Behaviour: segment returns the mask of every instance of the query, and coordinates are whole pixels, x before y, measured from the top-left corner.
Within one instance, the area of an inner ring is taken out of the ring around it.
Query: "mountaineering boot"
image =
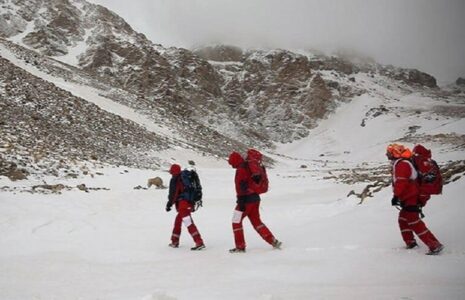
[[[276,239],[274,239],[272,243],[272,247],[276,249],[281,249],[282,242],[281,242]]]
[[[197,245],[191,248],[191,250],[196,251],[201,250],[205,248],[205,245],[203,244],[199,244],[201,245]]]
[[[231,253],[244,253],[247,251],[243,248],[233,248],[228,251]]]
[[[415,242],[413,242],[411,243],[406,246],[406,249],[412,249],[417,247],[419,245]]]
[[[179,246],[179,244],[177,243],[170,243],[168,246],[172,248],[178,248]]]
[[[426,255],[436,255],[440,254],[440,253],[444,248],[444,247],[441,243],[440,245],[426,253]]]

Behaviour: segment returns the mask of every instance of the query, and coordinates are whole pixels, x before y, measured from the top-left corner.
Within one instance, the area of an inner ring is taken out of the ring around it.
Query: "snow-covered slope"
[[[261,214],[264,221],[283,243],[283,250],[274,250],[259,238],[248,222],[244,222],[248,251],[244,254],[230,254],[227,250],[234,246],[230,221],[234,205],[233,172],[224,162],[220,167],[210,168],[207,162],[198,168],[204,187],[204,206],[193,217],[208,247],[202,253],[188,250],[193,244],[184,227],[179,250],[167,247],[175,214],[164,212],[167,190],[132,189],[145,184],[148,177],[161,176],[166,182],[170,176],[164,171],[153,172],[122,168],[100,170],[104,175],[64,181],[50,178],[50,184],[60,182],[72,186],[83,182],[90,188],[104,187],[110,190],[83,192],[76,189],[53,195],[0,192],[0,298],[9,299],[219,299],[462,299],[465,294],[465,243],[462,238],[465,234],[463,212],[465,208],[461,196],[465,181],[461,179],[445,187],[444,194],[433,198],[425,210],[427,224],[447,248],[442,255],[435,257],[425,256],[425,246],[412,250],[403,249],[397,222],[397,210],[390,206],[391,189],[386,188],[359,206],[356,197],[347,197],[348,190],[362,186],[347,185],[323,179],[328,173],[317,169],[277,168],[270,171],[271,191],[263,196]],[[362,148],[361,152],[373,155],[370,149]]]
[[[465,132],[465,98],[457,98],[453,100],[436,97],[419,92],[415,92],[405,95],[401,90],[375,85],[372,78],[361,74],[354,77],[368,92],[352,100],[350,104],[342,104],[337,108],[336,112],[320,122],[318,127],[311,131],[308,137],[290,144],[283,144],[277,148],[277,152],[300,158],[345,161],[349,163],[360,163],[384,159],[383,155],[387,144],[397,141],[409,143],[429,143],[440,160],[458,160],[463,159],[462,155]]]
[[[85,73],[96,81],[103,81],[107,83],[106,89],[114,89],[104,95],[153,117],[164,116],[156,121],[178,125],[177,131],[187,143],[205,145],[219,135],[225,137],[217,138],[219,144],[229,143],[228,138],[244,143],[248,146],[273,148],[275,142],[289,142],[308,136],[310,130],[337,106],[336,101],[350,101],[351,97],[367,92],[352,80],[359,73],[385,80],[386,85],[401,86],[404,94],[436,88],[436,79],[420,71],[379,65],[372,60],[356,58],[341,53],[336,56],[327,56],[307,51],[293,51],[274,49],[251,49],[245,50],[228,46],[203,47],[193,51],[177,48],[165,48],[149,40],[141,33],[136,32],[122,18],[105,8],[82,0],[59,0],[53,1],[31,0],[25,1],[1,0],[0,35],[19,46],[14,50],[20,52],[20,45],[32,50],[36,54],[22,55],[22,59],[36,64],[38,68],[50,63],[42,55],[73,65],[65,66],[55,63],[55,68],[69,69]],[[94,85],[93,81],[86,78],[87,84]],[[202,133],[193,136],[192,131]],[[209,154],[219,155],[221,151]],[[207,138],[194,138],[201,135]],[[208,153],[208,146],[203,152]]]
[[[456,180],[446,185],[443,195],[434,197],[425,210],[427,224],[447,248],[442,255],[436,257],[424,256],[425,246],[411,250],[404,250],[397,225],[397,210],[390,206],[391,190],[387,187],[361,201],[349,191],[360,192],[370,181],[370,177],[350,183],[334,174],[352,174],[354,170],[367,172],[383,170],[382,177],[389,178],[384,152],[387,143],[399,140],[410,145],[419,141],[432,148],[435,156],[443,166],[449,161],[458,162],[463,159],[463,101],[457,97],[453,103],[449,98],[425,96],[420,93],[405,95],[401,89],[380,88],[373,83],[373,77],[355,76],[356,83],[369,92],[348,102],[341,102],[336,110],[311,131],[309,137],[293,143],[279,145],[268,153],[276,162],[276,167],[269,170],[271,190],[263,196],[261,214],[264,221],[283,243],[283,250],[273,250],[261,240],[246,221],[245,228],[248,250],[244,255],[234,255],[227,252],[234,245],[230,221],[235,199],[233,185],[234,172],[225,161],[203,156],[182,146],[152,153],[157,157],[163,157],[164,163],[177,162],[187,167],[187,160],[194,160],[204,186],[204,207],[193,215],[207,246],[204,252],[189,251],[192,242],[184,229],[179,250],[168,247],[174,215],[164,211],[167,191],[144,188],[148,177],[160,176],[166,183],[170,177],[164,170],[150,171],[123,167],[102,169],[89,166],[74,178],[50,176],[14,182],[0,176],[0,186],[5,186],[0,194],[0,299],[219,299],[462,299],[465,294],[465,252],[462,192],[464,188],[464,170],[455,173]],[[110,113],[115,114],[175,141],[176,133],[150,126],[150,122],[131,109],[101,98],[94,90],[36,72],[10,57],[11,61]],[[48,188],[63,184],[59,194]]]

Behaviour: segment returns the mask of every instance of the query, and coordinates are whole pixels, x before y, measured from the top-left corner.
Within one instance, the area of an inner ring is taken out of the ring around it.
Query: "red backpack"
[[[246,160],[248,169],[251,175],[250,185],[253,191],[258,194],[262,194],[268,191],[269,182],[265,166],[263,165],[262,158],[262,154],[258,151],[254,149],[248,149]]]
[[[443,184],[443,180],[441,172],[439,167],[435,160],[431,159],[431,151],[427,149],[423,146],[419,144],[413,148],[413,154],[412,161],[414,166],[418,173],[418,179],[420,191],[420,194],[426,196],[434,195],[442,193]]]

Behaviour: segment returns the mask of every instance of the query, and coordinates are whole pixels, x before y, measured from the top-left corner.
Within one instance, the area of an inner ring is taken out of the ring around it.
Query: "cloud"
[[[231,44],[249,48],[260,47],[293,49],[300,48],[335,49],[341,47],[353,49],[372,56],[381,63],[418,68],[434,75],[441,81],[453,81],[459,76],[465,77],[465,1],[461,0],[333,0],[329,1],[317,0],[145,0],[133,1],[129,6],[126,0],[93,0],[92,2],[104,5],[122,16],[137,30],[146,34],[153,42],[168,46],[191,48],[199,45],[217,43]]]

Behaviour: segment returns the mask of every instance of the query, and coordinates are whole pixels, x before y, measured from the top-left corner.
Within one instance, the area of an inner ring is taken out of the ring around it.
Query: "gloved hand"
[[[427,183],[431,183],[435,181],[437,176],[435,176],[437,175],[433,173],[429,173],[425,175],[422,178],[423,182]]]
[[[259,183],[261,179],[261,175],[254,175],[253,174],[252,179],[256,184],[260,184]]]
[[[392,200],[391,201],[391,205],[394,206],[400,206],[400,201],[398,197],[397,196],[393,196]]]
[[[423,219],[425,216],[423,212],[421,207],[420,206],[419,211],[421,219]]]
[[[244,201],[237,199],[236,203],[238,204],[239,211],[240,211],[244,212],[245,210],[245,205]]]
[[[167,202],[165,210],[168,212],[170,211],[172,206],[170,202]]]

